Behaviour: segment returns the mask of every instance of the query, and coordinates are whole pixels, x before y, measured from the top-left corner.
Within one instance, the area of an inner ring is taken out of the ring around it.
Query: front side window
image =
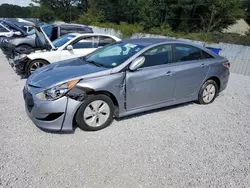
[[[86,38],[80,39],[80,40],[76,42],[72,45],[74,49],[89,48],[97,48],[98,41],[98,37],[84,37]]]
[[[87,62],[95,62],[95,63],[108,68],[113,68],[118,66],[125,62],[128,59],[140,51],[145,47],[143,46],[125,42],[118,42],[120,43],[116,43],[108,45],[102,48],[87,56],[86,59]]]
[[[71,40],[75,37],[77,36],[72,34],[68,34],[66,35],[65,35],[53,41],[53,45],[57,48],[61,47],[62,46]]]
[[[175,62],[182,62],[187,61],[198,60],[202,59],[202,56],[201,49],[198,48],[193,46],[181,44],[176,44],[175,47]]]
[[[160,65],[167,64],[172,62],[172,47],[169,43],[168,45],[161,45],[153,48],[149,50],[142,55],[143,56],[145,57],[145,61],[141,68],[149,67],[154,66]]]

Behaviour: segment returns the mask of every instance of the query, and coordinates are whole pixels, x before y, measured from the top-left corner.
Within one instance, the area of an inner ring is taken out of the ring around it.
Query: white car
[[[67,34],[63,36],[52,42],[48,38],[45,34],[44,37],[39,37],[47,40],[47,45],[50,50],[37,51],[33,53],[26,55],[20,55],[15,57],[14,62],[14,66],[17,73],[28,75],[32,74],[35,70],[44,66],[48,64],[56,62],[75,58],[87,55],[95,50],[104,46],[122,40],[117,37],[109,35],[104,34],[88,33],[84,34],[73,33]],[[45,41],[42,42],[46,43]]]

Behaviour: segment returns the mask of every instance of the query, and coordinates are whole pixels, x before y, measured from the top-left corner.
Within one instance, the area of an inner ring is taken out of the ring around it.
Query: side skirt
[[[122,117],[131,115],[139,113],[148,111],[158,109],[165,107],[171,106],[184,103],[194,101],[196,101],[198,97],[196,96],[198,95],[193,95],[187,98],[184,98],[177,101],[172,101],[164,103],[162,103],[155,105],[145,107],[137,109],[135,109],[128,111],[122,112],[119,114],[119,118]]]

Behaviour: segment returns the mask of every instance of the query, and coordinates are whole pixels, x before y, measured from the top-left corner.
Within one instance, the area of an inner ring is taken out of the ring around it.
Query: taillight
[[[230,68],[230,63],[228,62],[222,64],[227,68]]]

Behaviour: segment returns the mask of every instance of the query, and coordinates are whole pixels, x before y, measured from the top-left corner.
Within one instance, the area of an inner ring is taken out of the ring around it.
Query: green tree
[[[23,18],[27,18],[31,16],[31,13],[29,8],[27,7],[22,7],[15,5],[7,4],[3,4],[1,5],[0,6],[0,17],[5,18],[14,18],[18,17]]]
[[[67,22],[71,22],[71,21],[76,19],[81,13],[87,10],[88,1],[86,0],[33,0],[33,2],[45,7],[49,10],[53,10],[54,13],[56,18]]]

